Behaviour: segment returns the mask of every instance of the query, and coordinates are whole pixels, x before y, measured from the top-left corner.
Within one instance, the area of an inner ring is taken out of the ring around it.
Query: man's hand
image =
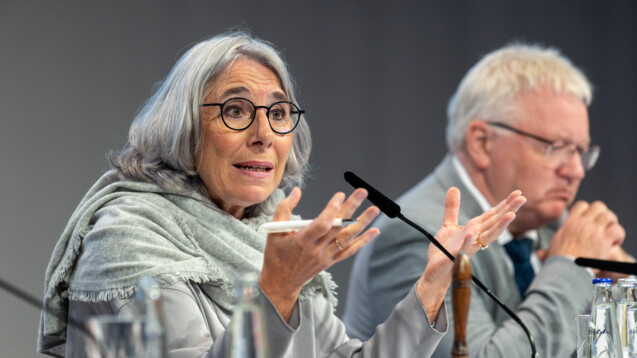
[[[565,222],[556,233],[552,239],[546,254],[548,256],[560,255],[574,257],[586,257],[595,259],[610,260],[614,258],[624,260],[629,256],[620,248],[625,236],[625,230],[618,222],[617,216],[601,202],[597,201],[590,204],[584,201],[579,201],[573,205]]]

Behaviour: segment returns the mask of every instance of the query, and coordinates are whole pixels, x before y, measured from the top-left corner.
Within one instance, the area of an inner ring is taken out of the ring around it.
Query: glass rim
[[[232,130],[238,131],[242,131],[250,127],[256,117],[256,111],[260,108],[266,109],[266,116],[270,127],[276,134],[287,134],[295,130],[301,120],[301,116],[306,112],[299,108],[298,105],[292,102],[283,100],[275,102],[268,106],[257,106],[249,99],[241,97],[232,97],[221,103],[205,103],[201,105],[201,107],[216,106],[220,106],[220,115],[223,122],[226,127]],[[249,103],[253,108],[250,118],[250,120],[248,124],[241,128],[236,128],[229,125],[223,114],[223,109],[229,102],[235,100],[240,100]],[[294,107],[296,111],[290,113],[290,119],[293,124],[289,130],[283,131],[275,129],[272,123],[272,118],[270,117],[271,109],[276,105],[283,103],[288,104]]]

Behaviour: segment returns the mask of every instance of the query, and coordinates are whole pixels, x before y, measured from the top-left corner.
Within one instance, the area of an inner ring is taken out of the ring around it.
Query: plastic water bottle
[[[144,321],[142,338],[143,340],[143,358],[162,358],[166,357],[166,352],[164,328],[163,311],[161,303],[160,290],[159,286],[155,279],[149,276],[144,276],[139,279],[138,284],[138,288],[134,295],[134,299],[139,308],[139,315]]]
[[[628,309],[632,310],[637,308],[637,294],[635,290],[635,285],[637,280],[633,279],[621,278],[617,282],[618,297],[617,304],[617,320],[622,349],[624,358],[633,357],[629,352],[629,332],[632,328],[633,333],[635,329],[633,321],[630,326],[629,324],[627,315]],[[633,336],[630,341],[634,341]]]
[[[616,308],[612,296],[611,290],[612,280],[609,278],[597,278],[593,280],[593,303],[591,313],[591,331],[589,335],[591,342],[591,358],[623,358],[618,326],[616,317]]]
[[[237,275],[235,282],[235,292],[236,302],[232,313],[231,330],[231,337],[228,357],[233,358],[267,358],[269,351],[267,345],[265,322],[263,311],[258,299],[259,293],[257,281],[258,277],[258,273],[245,273]]]

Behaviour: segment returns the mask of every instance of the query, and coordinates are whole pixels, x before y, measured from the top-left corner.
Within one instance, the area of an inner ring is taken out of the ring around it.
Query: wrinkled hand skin
[[[479,234],[481,243],[487,246],[496,240],[513,220],[517,211],[526,201],[519,190],[514,191],[504,200],[482,214],[470,220],[463,226],[458,225],[458,219],[460,204],[460,191],[456,188],[450,188],[446,195],[443,223],[435,238],[454,256],[462,250],[470,257],[482,247],[476,242]],[[453,263],[447,256],[431,243],[428,250],[428,260],[426,269],[417,284],[417,292],[432,324],[435,319],[442,304],[448,288],[451,282]]]
[[[604,260],[609,260],[629,262],[631,259],[621,246],[625,238],[625,230],[618,221],[617,216],[600,201],[596,201],[590,204],[584,201],[578,201],[572,207],[566,219],[563,224],[553,237],[545,256],[561,255],[574,258],[583,257]],[[626,275],[614,273],[596,271],[597,277],[610,277],[615,280]]]
[[[333,219],[338,218],[351,218],[367,196],[367,190],[357,188],[347,199],[344,193],[336,193],[330,200],[322,212],[314,219],[310,225],[296,232],[286,233],[269,233],[264,253],[264,263],[259,279],[259,285],[284,319],[288,321],[301,289],[305,283],[320,272],[353,255],[381,232],[375,228],[365,229],[381,212],[374,206],[368,208],[356,218],[357,222],[346,227],[332,227]],[[273,221],[285,221],[290,219],[293,210],[301,199],[301,189],[295,188],[278,206]],[[342,250],[335,244],[335,239],[340,243]]]

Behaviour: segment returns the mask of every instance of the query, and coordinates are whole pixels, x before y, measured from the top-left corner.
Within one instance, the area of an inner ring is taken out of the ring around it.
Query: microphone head
[[[375,205],[386,215],[391,218],[397,217],[400,213],[401,209],[399,205],[374,188],[355,174],[349,171],[344,173],[344,177],[347,182],[355,188],[363,188],[368,191],[368,195],[367,199],[371,201]]]

